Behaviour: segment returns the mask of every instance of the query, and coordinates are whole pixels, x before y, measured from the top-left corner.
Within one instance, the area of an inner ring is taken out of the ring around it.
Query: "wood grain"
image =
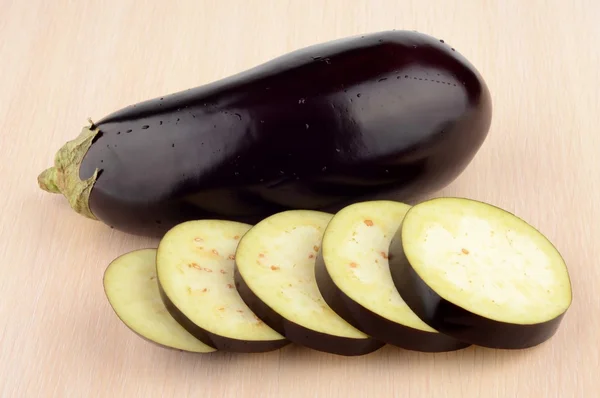
[[[0,396],[5,397],[332,397],[597,397],[600,386],[600,266],[600,100],[600,2],[592,0],[554,1],[430,0],[274,0],[138,1],[0,0],[0,220],[0,315]],[[299,47],[349,35],[394,28],[419,30],[440,37],[466,55],[485,76],[494,99],[494,118],[490,136],[472,164],[451,186],[439,193],[465,196],[487,201],[517,213],[544,232],[562,252],[570,268],[575,299],[556,337],[535,349],[511,352],[474,348],[450,354],[418,354],[388,347],[362,358],[344,358],[292,346],[269,354],[195,356],[158,348],[136,337],[117,320],[104,297],[101,280],[105,267],[116,256],[136,248],[155,246],[157,241],[126,235],[75,214],[61,197],[46,194],[37,188],[36,175],[52,163],[55,150],[78,133],[87,117],[97,118],[128,104],[206,83],[242,70]]]

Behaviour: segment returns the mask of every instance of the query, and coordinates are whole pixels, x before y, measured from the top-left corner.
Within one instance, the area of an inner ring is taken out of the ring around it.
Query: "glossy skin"
[[[102,170],[90,196],[90,208],[99,219],[120,230],[143,235],[160,235],[173,225],[190,219],[217,218],[252,223],[277,212],[300,208],[333,212],[350,203],[375,197],[387,198],[409,202],[442,188],[454,180],[468,165],[486,138],[491,121],[492,105],[489,91],[480,75],[464,57],[437,39],[417,32],[391,31],[333,41],[298,50],[241,73],[204,86],[137,104],[115,112],[96,123],[101,132],[86,155],[80,169],[81,179],[89,178],[97,167]]]
[[[339,315],[352,325],[367,334],[386,343],[408,350],[423,352],[444,352],[460,350],[471,345],[441,333],[435,333],[419,330],[398,324],[371,311],[353,300],[337,287],[326,269],[322,253],[320,253],[317,258],[315,273],[318,287],[326,303]]]
[[[357,356],[371,353],[383,347],[386,344],[372,338],[358,339],[336,336],[323,333],[307,328],[283,317],[258,298],[246,283],[236,267],[234,274],[235,286],[240,295],[248,307],[267,325],[291,341],[299,345],[312,349],[333,354],[345,356]]]
[[[399,293],[415,314],[432,327],[441,332],[460,340],[484,347],[500,349],[522,349],[534,347],[550,339],[556,333],[565,313],[547,322],[528,325],[519,325],[496,321],[482,317],[444,299],[424,282],[414,270],[404,254],[399,229],[390,246],[389,261],[392,278]]]

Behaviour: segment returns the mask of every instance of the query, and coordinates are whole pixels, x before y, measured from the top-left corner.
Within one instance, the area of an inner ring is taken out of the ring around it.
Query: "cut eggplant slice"
[[[156,278],[156,249],[141,249],[124,254],[110,263],[105,272],[103,280],[104,288],[109,303],[118,317],[128,328],[141,337],[148,341],[164,347],[198,353],[209,353],[216,350],[212,347],[208,346],[194,337],[188,332],[170,315],[161,299]]]
[[[199,220],[182,223],[169,230],[160,241],[157,254],[157,268],[158,282],[163,300],[173,317],[194,336],[209,345],[222,351],[237,352],[262,352],[275,350],[291,343],[258,318],[243,301],[235,288],[233,275],[235,252],[241,237],[250,229],[250,225],[231,221],[211,220]]]
[[[406,349],[425,352],[437,352],[457,350],[471,345],[438,332],[420,319],[405,303],[396,289],[392,280],[388,263],[388,251],[391,240],[401,223],[410,206],[399,202],[380,200],[357,203],[346,207],[338,212],[329,223],[324,234],[321,252],[317,261],[316,276],[319,289],[327,303],[338,313],[357,328],[379,340]]]
[[[485,203],[463,198],[439,198],[420,203],[409,210],[391,245],[390,268],[395,285],[404,299],[417,315],[435,329],[461,340],[490,348],[513,349],[527,348],[543,343],[555,334],[572,300],[571,284],[566,265],[558,250],[539,232],[525,221],[506,211]]]
[[[385,344],[372,338],[351,325],[332,310],[323,299],[316,285],[314,269],[324,230],[333,215],[324,212],[301,210],[292,210],[279,213],[264,219],[252,228],[242,239],[236,253],[236,269],[235,274],[236,286],[247,305],[266,323],[295,343],[316,350],[340,355],[351,356],[367,354],[380,348]]]

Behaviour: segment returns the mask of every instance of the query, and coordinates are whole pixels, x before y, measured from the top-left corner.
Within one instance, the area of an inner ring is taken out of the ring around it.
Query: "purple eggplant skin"
[[[89,208],[96,218],[119,230],[138,235],[159,236],[178,223],[192,219],[215,218],[254,223],[277,212],[298,208],[334,212],[349,204],[374,197],[411,202],[441,189],[458,177],[473,159],[486,138],[492,119],[492,100],[484,79],[470,62],[447,44],[428,35],[411,31],[386,31],[332,41],[297,50],[243,72],[203,86],[142,102],[114,112],[95,123],[99,131],[81,163],[78,176],[84,181],[100,170],[89,197]]]
[[[321,251],[317,257],[315,268],[315,274],[318,288],[327,304],[340,316],[353,326],[376,339],[386,343],[406,350],[431,353],[450,352],[464,349],[472,345],[440,333],[433,333],[398,324],[371,311],[352,299],[336,286],[328,272]]]
[[[235,266],[234,273],[234,277],[236,289],[247,306],[267,325],[294,343],[314,350],[342,356],[358,356],[370,354],[378,350],[386,344],[371,337],[359,339],[337,336],[323,333],[305,327],[285,318],[270,307],[257,296],[248,285],[237,268]]]
[[[391,242],[389,253],[389,262],[391,274],[395,286],[405,302],[418,317],[435,329],[453,338],[470,344],[488,348],[512,350],[532,348],[545,342],[555,335],[564,317],[564,313],[549,321],[536,324],[514,324],[492,320],[471,312],[443,298],[421,279],[408,260],[403,249],[400,227]]]
[[[175,306],[159,283],[159,291],[161,299],[170,315],[185,329],[193,336],[207,345],[214,348],[218,351],[236,353],[263,353],[278,350],[292,343],[288,339],[271,340],[245,340],[235,339],[224,336],[218,335],[200,327],[188,318],[180,309]]]

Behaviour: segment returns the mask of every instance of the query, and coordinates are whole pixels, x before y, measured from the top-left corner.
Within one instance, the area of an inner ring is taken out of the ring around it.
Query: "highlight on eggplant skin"
[[[223,219],[253,224],[268,216],[285,210],[302,209],[334,212],[349,204],[374,197],[409,202],[439,190],[454,180],[469,164],[487,137],[492,117],[492,99],[486,83],[475,67],[448,44],[425,34],[406,31],[386,31],[330,41],[294,51],[235,75],[188,90],[142,102],[116,111],[84,128],[78,137],[61,148],[52,167],[40,174],[38,181],[43,190],[64,194],[73,209],[86,217],[98,220],[119,230],[138,235],[160,236],[179,223],[195,219]]]
[[[556,333],[572,301],[571,283],[567,268],[561,255],[549,240],[533,227],[513,214],[492,205],[466,198],[436,198],[417,204],[408,212],[390,245],[390,270],[396,287],[404,300],[419,317],[436,330],[463,341],[483,347],[502,349],[525,349],[544,343]]]

